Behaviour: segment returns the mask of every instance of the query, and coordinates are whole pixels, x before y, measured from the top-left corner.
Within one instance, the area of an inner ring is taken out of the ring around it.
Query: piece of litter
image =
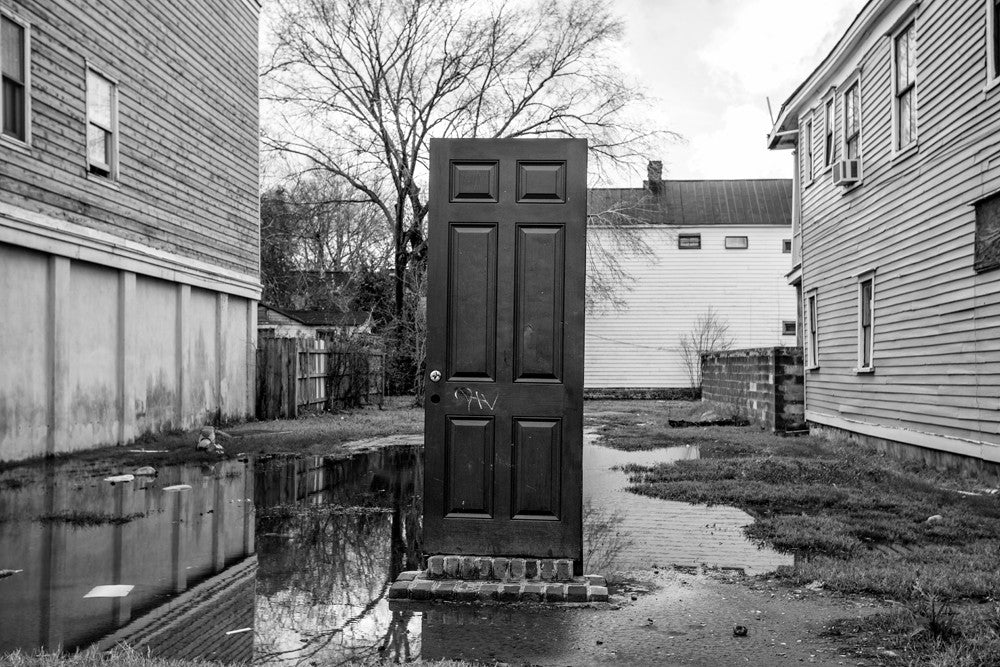
[[[134,474],[138,476],[156,476],[157,472],[154,467],[148,466],[144,466],[135,470]]]
[[[125,597],[131,592],[134,587],[133,585],[99,585],[90,590],[83,598],[118,598]]]
[[[168,451],[165,450],[141,449],[131,449],[127,452],[134,453],[165,453]]]
[[[934,523],[942,520],[944,518],[940,515],[935,515],[928,517],[925,522],[926,523]]]
[[[253,627],[246,627],[244,628],[236,629],[225,632],[225,635],[230,635],[252,631]]]
[[[162,491],[168,491],[172,492],[177,491],[189,490],[192,488],[191,485],[185,484],[179,484],[163,487]]]
[[[134,480],[134,475],[130,474],[123,474],[121,475],[117,475],[104,478],[104,481],[109,482],[113,484],[121,482],[130,482]]]
[[[0,579],[6,578],[25,571],[22,569],[13,570],[9,569],[0,569]]]

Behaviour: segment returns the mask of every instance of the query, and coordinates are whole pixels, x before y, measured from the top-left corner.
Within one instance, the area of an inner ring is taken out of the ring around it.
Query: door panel
[[[432,140],[431,147],[427,329],[427,381],[425,442],[424,553],[571,558],[582,563],[582,421],[586,196],[586,142],[582,140]]]
[[[534,380],[560,381],[562,373],[564,249],[562,226],[534,226],[518,225],[516,269],[517,270],[515,328],[520,334],[516,343],[514,381]]]
[[[449,264],[448,311],[449,315],[448,338],[448,379],[463,379],[494,380],[496,356],[496,275],[497,232],[496,225],[453,224],[449,226]]]
[[[446,440],[447,456],[446,478],[448,482],[445,504],[449,518],[460,516],[490,518],[492,513],[492,484],[493,474],[492,465],[494,446],[494,419],[449,417]]]
[[[514,419],[513,494],[513,520],[530,519],[545,519],[560,520],[560,489],[562,420],[538,420]]]

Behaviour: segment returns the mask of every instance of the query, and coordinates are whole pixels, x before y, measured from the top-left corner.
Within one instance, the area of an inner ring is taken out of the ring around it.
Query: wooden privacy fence
[[[258,419],[296,418],[301,410],[323,410],[341,406],[354,406],[373,402],[381,404],[384,394],[384,353],[380,350],[339,348],[336,344],[322,340],[287,338],[262,338],[258,340],[257,359],[257,394],[256,415]]]

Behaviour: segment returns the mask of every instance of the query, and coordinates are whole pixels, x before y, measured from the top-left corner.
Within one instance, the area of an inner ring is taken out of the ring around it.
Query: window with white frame
[[[860,157],[861,141],[860,81],[856,79],[847,87],[843,95],[844,113],[844,132],[843,136],[844,154],[844,159],[856,159]]]
[[[874,294],[875,278],[874,273],[869,272],[860,276],[858,280],[858,371],[871,371],[874,367],[873,360],[874,338],[873,334],[874,314]]]
[[[832,97],[824,103],[824,166],[829,167],[834,162],[835,140],[835,99]]]
[[[819,368],[818,351],[818,328],[817,305],[817,292],[814,290],[807,294],[807,298],[805,314],[807,339],[806,342],[807,367],[812,368]]]
[[[29,137],[30,110],[30,31],[28,25],[5,14],[0,14],[0,71],[2,71],[2,86],[0,86],[0,108],[2,108],[2,136],[26,143]]]
[[[793,320],[786,320],[782,322],[782,336],[792,336],[796,335],[796,322]]]
[[[789,254],[787,253],[792,253],[793,248],[792,239],[782,239],[782,253]]]
[[[117,177],[117,134],[118,130],[117,105],[117,83],[88,67],[87,74],[87,155],[89,172],[112,178]]]
[[[1000,81],[1000,0],[986,0],[988,45],[987,49],[988,71],[988,86]]]
[[[813,122],[811,117],[806,122],[803,128],[802,144],[800,148],[800,152],[803,160],[803,176],[804,182],[808,184],[813,181],[814,175],[812,141],[813,143]]]
[[[724,247],[727,249],[748,249],[748,236],[726,236],[724,240]]]
[[[911,21],[893,37],[894,55],[893,60],[894,82],[894,96],[893,123],[895,127],[895,150],[902,150],[916,142],[917,136],[916,62],[916,35],[915,22]]]

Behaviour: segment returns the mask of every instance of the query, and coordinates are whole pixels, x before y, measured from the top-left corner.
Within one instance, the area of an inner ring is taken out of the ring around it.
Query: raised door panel
[[[452,224],[449,229],[449,241],[448,332],[448,379],[494,381],[496,376],[497,228],[495,224]]]
[[[565,252],[564,227],[560,225],[522,225],[517,226],[516,259],[516,277],[514,378],[516,382],[561,382],[563,367],[563,317]]]
[[[446,480],[445,512],[447,517],[490,518],[493,513],[493,484],[494,420],[490,418],[476,418],[448,417],[445,442]]]
[[[514,419],[513,450],[512,500],[511,515],[514,519],[560,520],[562,426],[561,419]]]

